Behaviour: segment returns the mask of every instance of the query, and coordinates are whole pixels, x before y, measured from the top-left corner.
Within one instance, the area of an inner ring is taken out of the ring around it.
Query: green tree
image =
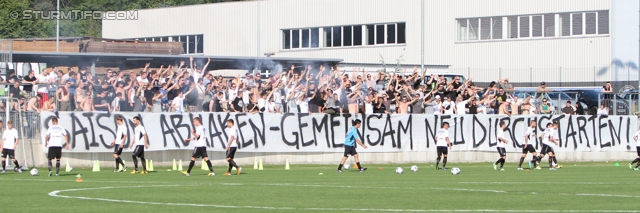
[[[42,20],[34,19],[23,19],[23,10],[29,10],[32,8],[28,0],[0,0],[0,38],[23,38],[46,37],[45,28]]]

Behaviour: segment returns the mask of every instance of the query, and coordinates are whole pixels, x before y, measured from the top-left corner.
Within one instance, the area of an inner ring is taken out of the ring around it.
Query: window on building
[[[144,41],[153,42],[181,42],[185,53],[188,54],[200,54],[204,52],[203,49],[204,45],[203,44],[203,34],[197,35],[187,35],[169,36],[153,37],[133,38],[132,40]]]
[[[554,37],[555,35],[555,14],[545,14],[544,17],[544,37]]]
[[[468,18],[464,18],[456,19],[457,31],[457,41],[463,41],[490,40],[511,39],[547,38],[565,36],[582,36],[605,35],[609,33],[609,11],[589,11],[587,12],[576,12],[560,13],[538,14],[507,16]],[[506,38],[502,37],[505,32]],[[502,22],[506,19],[506,23]],[[555,25],[559,22],[559,26]]]
[[[492,35],[492,33],[491,35],[493,29],[491,26],[491,19],[490,17],[480,18],[480,34],[481,40],[487,40],[491,39]]]
[[[282,49],[288,49],[310,48],[327,47],[344,47],[372,45],[391,44],[405,44],[406,27],[405,23],[389,23],[386,24],[352,25],[340,26],[336,26],[317,28],[295,29],[282,29]]]
[[[406,23],[397,23],[397,43],[400,44],[405,44],[406,42]]]
[[[363,44],[362,40],[363,36],[363,27],[360,25],[356,26],[353,26],[353,45],[356,46],[362,46]]]

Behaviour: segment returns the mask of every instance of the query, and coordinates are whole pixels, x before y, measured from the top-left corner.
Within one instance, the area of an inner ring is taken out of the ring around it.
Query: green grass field
[[[640,212],[638,201],[640,197],[640,172],[629,170],[626,162],[621,162],[621,167],[614,167],[612,163],[571,163],[556,171],[547,170],[517,171],[516,164],[510,163],[505,165],[506,172],[494,171],[490,163],[480,164],[460,164],[450,163],[447,167],[460,167],[461,175],[453,175],[448,171],[437,170],[430,164],[417,164],[420,169],[414,173],[409,170],[410,165],[363,165],[370,169],[361,174],[355,170],[347,170],[343,173],[336,173],[334,165],[292,165],[290,170],[284,170],[284,166],[267,166],[261,171],[251,169],[253,165],[245,166],[241,175],[222,176],[224,169],[216,166],[216,176],[206,176],[207,171],[200,170],[199,160],[189,178],[176,171],[168,172],[166,168],[156,168],[157,172],[144,175],[112,172],[112,168],[103,167],[101,172],[92,172],[88,169],[75,170],[69,173],[62,172],[60,177],[48,177],[46,168],[40,168],[39,176],[30,176],[28,171],[21,173],[10,172],[0,175],[2,212],[215,212],[423,212]],[[402,166],[406,172],[399,175],[394,172],[396,166]],[[84,183],[75,183],[77,173],[81,173]]]

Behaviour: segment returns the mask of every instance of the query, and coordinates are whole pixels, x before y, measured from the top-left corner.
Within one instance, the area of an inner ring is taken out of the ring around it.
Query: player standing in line
[[[540,152],[538,157],[537,158],[537,164],[536,168],[537,170],[541,170],[540,165],[542,159],[543,159],[549,148],[549,143],[547,135],[551,134],[552,128],[552,123],[548,123],[546,126],[546,128],[540,136],[540,137],[542,140],[541,152]]]
[[[113,156],[115,159],[116,164],[114,172],[126,171],[126,166],[120,157],[122,153],[125,139],[127,138],[127,130],[123,120],[124,120],[122,116],[118,116],[116,119],[117,127],[116,135],[114,139],[111,144],[112,146],[115,145],[114,148]],[[118,170],[120,165],[122,165],[122,170]]]
[[[193,121],[196,130],[191,132],[194,137],[185,139],[185,143],[191,140],[195,140],[195,146],[189,167],[187,171],[182,173],[186,175],[186,176],[190,176],[190,172],[194,166],[196,158],[202,158],[207,164],[210,171],[208,176],[214,176],[215,174],[210,161],[207,154],[206,147],[206,137],[203,136],[206,132],[205,127],[201,125],[201,120],[197,116]]]
[[[558,140],[554,136],[556,132],[558,127],[558,123],[554,122],[551,127],[551,130],[549,134],[544,136],[547,137],[549,141],[548,145],[548,149],[546,151],[549,157],[550,170],[557,170],[557,162],[554,149],[553,147],[554,145],[558,146]]]
[[[440,168],[438,167],[441,159],[443,159],[443,165],[442,169],[446,171],[446,165],[447,161],[448,149],[446,148],[452,149],[451,143],[450,142],[448,130],[450,126],[448,122],[443,122],[441,129],[437,131],[435,137],[437,149],[437,154],[436,169],[439,170]]]
[[[144,154],[144,149],[148,148],[148,139],[145,128],[140,124],[140,117],[136,116],[133,120],[135,126],[134,137],[134,143],[131,144],[129,148],[131,149],[134,145],[136,146],[133,152],[132,156],[135,168],[130,174],[134,174],[138,173],[138,164],[137,157],[140,158],[143,169],[139,174],[149,174],[146,168],[146,164]]]
[[[497,140],[498,138],[497,146],[497,150],[499,153],[500,157],[493,165],[494,170],[497,170],[497,164],[500,163],[500,171],[504,171],[504,170],[503,166],[506,160],[506,152],[505,145],[509,142],[504,136],[504,129],[506,125],[504,121],[500,121],[499,126],[499,128],[497,132]]]
[[[532,153],[533,156],[531,161],[529,161],[529,169],[533,169],[535,165],[537,153],[534,147],[530,142],[532,141],[535,142],[536,134],[536,120],[531,120],[530,125],[527,129],[525,133],[525,144],[522,150],[522,156],[519,163],[518,170],[523,170],[521,166],[528,153]]]
[[[228,171],[223,175],[227,176],[231,175],[231,171],[234,166],[237,170],[237,175],[241,175],[241,167],[238,167],[234,160],[235,153],[237,149],[237,144],[239,140],[238,136],[238,132],[237,128],[234,127],[234,122],[232,119],[228,119],[227,122],[227,128],[226,130],[229,137],[229,139],[226,150],[226,160],[229,164]]]
[[[60,164],[62,148],[62,139],[64,138],[65,143],[65,147],[68,151],[69,149],[68,137],[66,131],[63,127],[58,125],[58,119],[54,117],[51,121],[53,125],[49,127],[46,134],[45,147],[48,147],[48,164],[49,176],[52,176],[52,159],[56,158],[56,176],[59,176]]]
[[[363,168],[360,164],[359,158],[354,145],[356,142],[361,146],[366,149],[368,147],[364,144],[363,144],[359,138],[358,132],[358,128],[360,128],[361,124],[361,120],[357,119],[352,122],[353,126],[350,128],[346,136],[344,144],[345,149],[343,158],[342,158],[338,167],[336,171],[339,172],[344,172],[341,170],[349,155],[351,155],[355,158],[356,164],[359,168],[358,172],[363,172],[367,170],[367,168]]]
[[[640,137],[640,129],[635,135],[633,138],[636,143],[636,147],[637,153],[638,155],[636,159],[635,159],[630,163],[629,164],[629,168],[635,170],[640,170],[638,167],[640,166],[640,144],[638,144],[638,140]],[[638,163],[637,164],[634,169],[633,165],[634,163]]]
[[[15,158],[15,149],[17,146],[19,137],[18,133],[16,129],[12,128],[12,122],[11,120],[7,122],[7,130],[4,131],[2,139],[2,157],[1,155],[2,163],[2,173],[6,173],[6,160],[7,156],[12,160],[15,165],[14,171],[22,173],[18,162]]]

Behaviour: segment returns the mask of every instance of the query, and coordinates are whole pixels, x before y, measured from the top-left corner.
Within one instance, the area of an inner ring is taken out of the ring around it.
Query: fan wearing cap
[[[442,104],[441,97],[440,95],[436,95],[435,97],[434,108],[434,114],[437,115],[442,114]]]
[[[544,96],[545,93],[547,92],[551,92],[552,90],[546,87],[546,83],[545,82],[541,82],[541,84],[536,90],[537,94],[536,97],[536,101],[539,102],[541,101]]]

